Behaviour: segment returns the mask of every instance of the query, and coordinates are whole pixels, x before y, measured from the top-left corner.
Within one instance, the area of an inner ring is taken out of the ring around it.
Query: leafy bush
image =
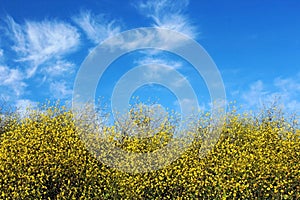
[[[89,152],[80,138],[82,134],[94,134],[87,129],[78,128],[73,112],[57,104],[32,110],[26,118],[12,118],[0,136],[0,193],[1,199],[176,199],[180,198],[195,199],[299,199],[300,189],[300,131],[295,121],[286,119],[276,108],[267,109],[258,115],[252,116],[235,112],[234,110],[228,114],[219,139],[217,143],[209,153],[203,157],[200,156],[199,150],[202,144],[201,135],[206,134],[210,127],[204,126],[210,119],[210,114],[205,114],[195,121],[199,122],[194,133],[199,136],[181,156],[171,164],[159,170],[143,173],[131,174],[111,168],[98,161],[94,154]],[[165,120],[159,121],[157,125],[159,131],[150,137],[142,138],[126,134],[121,122],[110,126],[101,124],[102,136],[99,140],[108,140],[114,142],[116,146],[127,151],[138,152],[153,152],[166,145],[173,136],[175,122],[169,116]],[[136,126],[146,128],[152,124],[148,121],[154,120],[139,108],[133,107],[129,115]]]

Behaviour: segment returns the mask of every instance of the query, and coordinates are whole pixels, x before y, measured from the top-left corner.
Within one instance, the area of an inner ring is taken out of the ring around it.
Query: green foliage
[[[170,165],[158,170],[145,173],[131,174],[107,167],[96,159],[86,148],[80,137],[84,130],[75,124],[73,112],[61,106],[55,105],[32,110],[28,116],[24,118],[11,117],[0,135],[0,199],[180,199],[184,198],[191,199],[299,199],[300,189],[300,131],[296,124],[295,120],[288,120],[274,108],[268,109],[254,117],[246,114],[242,115],[233,110],[227,116],[226,122],[223,126],[221,135],[213,150],[203,157],[198,153],[202,144],[200,139],[193,142],[189,149]],[[158,120],[155,124],[157,132],[149,137],[149,132],[145,133],[146,137],[137,137],[125,133],[121,122],[112,126],[101,125],[102,135],[101,140],[108,140],[114,142],[116,146],[130,152],[152,152],[166,145],[172,138],[175,124],[169,116],[164,120]],[[149,115],[139,108],[135,107],[130,111],[131,121],[137,127],[147,131],[152,130],[147,128],[154,119]],[[200,125],[207,124],[210,115],[204,115],[199,119],[196,135],[208,134],[209,127],[204,128]]]

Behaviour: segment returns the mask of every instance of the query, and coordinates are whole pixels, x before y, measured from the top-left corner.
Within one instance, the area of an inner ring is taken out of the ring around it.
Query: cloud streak
[[[82,12],[77,16],[73,17],[74,22],[80,27],[87,36],[87,38],[93,42],[93,43],[97,44],[109,37],[113,36],[121,31],[121,26],[117,25],[115,20],[108,20],[106,16],[102,14],[103,15],[95,15],[93,14],[89,11],[84,11],[86,12]]]
[[[136,60],[135,63],[135,64],[140,65],[155,64],[159,64],[169,66],[175,69],[179,69],[183,67],[182,66],[183,64],[181,62],[177,61],[170,60],[161,58],[145,57],[144,58]]]
[[[196,25],[195,27],[186,13],[187,8],[189,4],[189,0],[148,0],[146,1],[141,1],[134,5],[140,12],[143,15],[153,20],[153,26],[159,28],[164,28],[179,32],[187,35],[194,39],[198,36]]]
[[[58,81],[58,80],[56,81],[51,83],[50,86],[50,91],[55,99],[65,99],[70,97],[72,93],[72,89],[71,88],[66,81],[62,80],[63,81]]]
[[[16,23],[12,17],[8,16],[6,20],[7,26],[7,32],[13,43],[12,49],[16,52],[19,58],[15,61],[20,62],[28,62],[29,64],[26,70],[26,78],[30,78],[34,76],[39,66],[52,59],[59,59],[63,56],[75,50],[79,46],[80,42],[80,36],[76,28],[64,22],[57,21],[53,21],[45,20],[40,22],[30,21],[26,21],[25,24],[20,24]]]
[[[300,82],[299,75],[295,77],[290,77],[286,78],[278,77],[274,79],[272,85],[268,85],[264,84],[262,80],[259,80],[255,82],[250,84],[249,89],[243,92],[242,93],[242,98],[246,104],[247,108],[253,107],[257,107],[259,108],[265,105],[270,105],[270,103],[274,103],[274,101],[278,101],[279,106],[288,111],[294,112],[299,114],[300,110],[300,100],[299,102],[300,94]],[[272,89],[267,88],[273,88]]]
[[[20,96],[23,92],[24,88],[26,87],[26,83],[23,80],[23,75],[21,71],[17,69],[11,68],[7,66],[1,66],[0,64],[0,86],[11,88],[17,96]],[[7,91],[6,92],[7,94]]]
[[[53,63],[49,63],[42,71],[44,75],[52,78],[56,77],[69,75],[73,73],[75,70],[75,64],[69,61],[63,60],[58,60]]]

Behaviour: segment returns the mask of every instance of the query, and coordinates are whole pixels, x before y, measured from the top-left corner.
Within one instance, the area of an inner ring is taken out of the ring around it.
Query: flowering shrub
[[[16,116],[11,107],[7,105],[4,101],[0,100],[0,136],[6,131],[10,128],[10,124],[14,122],[16,118]]]
[[[99,161],[86,147],[80,138],[80,135],[90,133],[76,126],[73,113],[62,106],[55,105],[33,110],[24,118],[11,117],[9,122],[0,137],[0,193],[1,199],[179,199],[183,198],[192,199],[299,199],[300,189],[300,131],[295,122],[287,119],[273,108],[264,111],[257,116],[242,115],[233,111],[228,114],[218,142],[208,154],[202,157],[199,151],[202,144],[201,135],[208,134],[210,115],[204,115],[198,119],[194,134],[199,136],[181,156],[169,165],[161,169],[144,173],[131,174],[108,167]],[[159,122],[157,126],[159,131],[150,137],[142,138],[124,134],[122,127],[118,123],[110,126],[101,127],[102,135],[98,140],[108,140],[115,143],[115,145],[127,151],[138,152],[153,152],[166,145],[174,136],[172,132],[176,123],[172,122],[171,117]],[[139,109],[132,109],[130,113],[134,123],[140,127],[148,127],[152,119]]]

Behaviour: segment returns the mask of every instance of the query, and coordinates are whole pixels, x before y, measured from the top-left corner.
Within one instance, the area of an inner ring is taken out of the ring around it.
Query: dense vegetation
[[[89,152],[80,138],[80,134],[86,134],[87,129],[82,129],[76,125],[72,111],[57,104],[53,106],[46,106],[31,110],[27,116],[21,118],[14,112],[3,112],[0,118],[0,199],[180,199],[184,198],[191,199],[300,199],[300,131],[296,121],[292,118],[288,118],[274,107],[267,109],[256,115],[240,114],[233,109],[227,114],[220,138],[212,150],[202,158],[199,153],[201,145],[201,140],[195,140],[187,151],[171,164],[161,169],[149,172],[132,174],[114,169],[102,163]],[[138,152],[154,152],[166,145],[171,138],[173,129],[176,124],[169,118],[154,136],[146,139],[126,135],[118,124],[101,128],[103,137],[98,140],[109,140],[119,147],[127,151]],[[152,119],[146,116],[144,112],[132,108],[130,115],[135,123],[146,130]],[[194,120],[197,121],[195,129],[196,135],[202,135],[210,129],[201,123],[210,120],[210,115],[206,113]]]

